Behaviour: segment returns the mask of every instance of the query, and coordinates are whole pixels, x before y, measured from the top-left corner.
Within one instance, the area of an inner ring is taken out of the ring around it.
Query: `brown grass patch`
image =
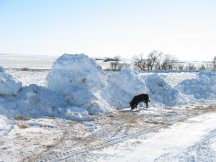
[[[24,124],[26,123],[20,122],[15,124],[21,129],[25,129],[28,128],[28,125]]]
[[[16,115],[18,116],[15,116],[15,120],[22,120],[27,121],[25,120],[30,120],[30,118],[20,115]]]
[[[48,115],[48,119],[55,119],[55,116],[53,115]]]

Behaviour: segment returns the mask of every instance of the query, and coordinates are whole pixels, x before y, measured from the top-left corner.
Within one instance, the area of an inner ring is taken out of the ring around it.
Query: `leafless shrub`
[[[30,69],[26,67],[22,67],[24,68],[21,68],[18,70],[23,71],[29,71]]]
[[[216,56],[215,56],[212,62],[213,66],[213,70],[216,70]]]
[[[167,54],[165,55],[161,52],[156,51],[152,51],[147,57],[147,59],[144,59],[143,54],[138,55],[140,56],[135,55],[133,59],[134,59],[134,65],[139,68],[137,69],[144,70],[149,70],[147,71],[154,70],[167,70],[174,69],[177,62],[177,60],[176,58],[172,56]]]
[[[143,54],[139,54],[141,55],[136,55],[133,57],[133,61],[135,66],[136,67],[140,70],[146,70],[147,66],[147,62],[145,58],[144,60]]]
[[[110,69],[113,71],[117,71],[121,70],[123,66],[120,62],[120,57],[119,56],[115,56],[112,60],[114,60],[110,62]]]
[[[180,70],[181,71],[185,69],[185,66],[183,65],[177,65],[177,70]]]
[[[16,117],[15,115],[15,120],[31,120],[29,118],[21,115],[17,115]]]
[[[202,64],[199,68],[199,70],[207,70],[208,69],[207,66],[208,65]]]
[[[160,68],[160,64],[161,58],[163,54],[162,52],[159,52],[155,50],[153,51],[148,55],[147,60],[147,69],[150,70],[157,70],[155,69],[160,70],[161,66]]]
[[[164,70],[169,70],[174,69],[177,62],[177,59],[174,57],[170,55],[166,54],[163,58],[163,59],[160,66],[161,68],[159,69]]]
[[[186,66],[186,70],[196,70],[196,66],[193,64],[191,63]]]

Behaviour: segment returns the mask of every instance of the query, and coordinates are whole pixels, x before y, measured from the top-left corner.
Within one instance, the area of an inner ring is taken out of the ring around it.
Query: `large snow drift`
[[[112,107],[116,108],[120,108],[129,107],[129,102],[135,95],[148,92],[144,79],[139,75],[139,73],[130,68],[126,68],[119,72],[109,72],[107,75],[107,87],[105,92],[106,92],[103,96]]]
[[[49,89],[61,95],[68,104],[84,108],[91,114],[95,114],[108,111],[110,108],[109,104],[101,97],[101,93],[103,92],[106,85],[106,77],[101,67],[97,66],[96,61],[83,54],[78,55],[78,54],[73,55],[65,54],[59,58],[55,61],[51,71],[48,75],[47,80],[47,85]]]
[[[74,105],[85,109],[91,114],[97,114],[103,112],[110,111],[113,109],[120,108],[129,107],[129,102],[134,95],[141,93],[146,93],[147,91],[144,80],[142,78],[138,73],[129,68],[127,68],[119,72],[109,72],[107,74],[98,66],[94,60],[83,54],[79,55],[78,54],[72,55],[65,54],[56,60],[53,66],[51,71],[48,75],[47,80],[47,85],[49,89],[63,96],[64,100],[70,105]]]
[[[13,95],[17,94],[20,89],[21,89],[22,85],[21,83],[16,80],[11,77],[13,76],[11,76],[5,72],[5,71],[1,66],[0,69],[0,95]]]
[[[151,102],[149,106],[165,105],[172,106],[202,102],[205,100],[215,99],[216,90],[216,74],[212,72],[201,72],[197,74],[197,78],[184,80],[176,86],[170,85],[166,78],[157,74],[149,74],[144,76],[130,68],[126,68],[118,72],[105,72],[96,64],[95,60],[83,54],[78,54],[72,55],[68,54],[64,54],[55,61],[52,68],[47,77],[47,87],[35,85],[30,85],[26,87],[22,87],[21,83],[13,79],[10,75],[6,74],[4,69],[0,67],[0,113],[6,114],[10,117],[21,115],[32,117],[53,116],[70,119],[79,120],[88,119],[88,114],[99,114],[116,109],[129,107],[129,103],[133,96],[142,93],[149,93]]]
[[[199,99],[215,99],[216,95],[216,74],[210,71],[203,71],[199,73],[198,74],[197,78],[193,79],[189,79],[185,80],[178,84],[176,88],[180,89],[182,92],[183,93],[194,96],[194,98]]]
[[[155,74],[146,78],[146,84],[150,92],[150,94],[152,102],[165,105],[171,106],[175,106],[175,105],[183,103],[184,101],[183,97],[177,89],[173,88],[165,82],[165,80],[161,78],[161,77],[156,74]]]

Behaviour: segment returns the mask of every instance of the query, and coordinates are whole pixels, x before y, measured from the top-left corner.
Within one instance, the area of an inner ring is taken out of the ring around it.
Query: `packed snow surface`
[[[118,72],[104,72],[101,67],[97,65],[94,59],[90,58],[86,55],[82,54],[64,54],[56,60],[47,76],[46,85],[40,86],[35,84],[24,86],[18,81],[5,72],[3,68],[0,69],[0,92],[1,96],[0,101],[0,111],[10,117],[15,117],[18,115],[24,115],[30,117],[53,116],[76,120],[88,120],[88,115],[95,114],[99,114],[117,109],[129,107],[129,103],[134,96],[141,93],[147,93],[150,97],[150,106],[155,107],[159,105],[171,106],[191,104],[212,100],[215,98],[216,80],[216,73],[209,71],[197,73],[195,78],[187,79],[179,82],[175,85],[170,84],[166,77],[157,73],[154,73],[146,75],[141,74],[128,67]]]
[[[216,113],[207,114],[192,118],[184,122],[178,123],[175,124],[168,129],[163,129],[156,133],[152,133],[148,135],[147,139],[141,139],[143,140],[136,139],[137,143],[134,141],[135,139],[125,142],[116,149],[114,146],[99,152],[102,154],[106,154],[111,155],[115,154],[114,158],[100,159],[97,161],[107,161],[130,162],[130,161],[137,162],[143,161],[146,162],[163,162],[167,161],[176,162],[212,162],[216,160],[216,131],[214,123],[216,118]]]

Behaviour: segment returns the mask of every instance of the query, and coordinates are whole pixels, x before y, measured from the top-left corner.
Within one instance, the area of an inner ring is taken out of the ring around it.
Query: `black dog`
[[[147,108],[148,106],[148,102],[150,102],[148,94],[139,94],[141,95],[134,96],[134,97],[130,103],[131,109],[132,110],[137,107],[137,105],[141,102],[145,102]]]

